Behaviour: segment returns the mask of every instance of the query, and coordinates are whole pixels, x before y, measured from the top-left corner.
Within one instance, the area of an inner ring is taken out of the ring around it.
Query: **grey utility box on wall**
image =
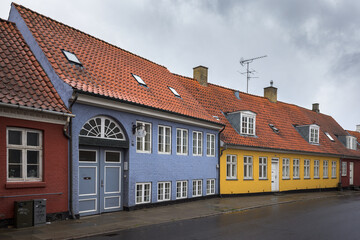
[[[34,199],[34,225],[46,224],[46,199]]]
[[[33,226],[33,200],[28,200],[30,201],[15,201],[15,214],[14,212],[15,218],[15,227],[18,228],[29,227]]]

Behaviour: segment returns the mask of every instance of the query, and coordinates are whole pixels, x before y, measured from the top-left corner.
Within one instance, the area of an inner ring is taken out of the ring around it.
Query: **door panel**
[[[105,212],[121,210],[121,193],[121,184],[122,170],[121,151],[111,151],[100,148],[92,149],[83,149],[79,150],[79,213],[82,215],[90,215]]]
[[[278,159],[272,159],[271,166],[271,191],[279,191],[279,174]]]
[[[352,185],[353,185],[354,173],[354,163],[352,162],[350,162],[349,167],[349,184]]]

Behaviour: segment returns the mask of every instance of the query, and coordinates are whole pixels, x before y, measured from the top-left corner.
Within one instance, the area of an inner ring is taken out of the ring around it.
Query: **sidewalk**
[[[13,228],[9,229],[0,229],[0,240],[11,240],[15,239],[19,240],[58,239],[71,239],[89,236],[148,225],[209,216],[261,207],[307,200],[351,195],[360,194],[360,192],[354,191],[332,191],[330,192],[292,193],[286,193],[256,196],[245,196],[237,197],[215,198],[195,201],[132,211],[124,211],[99,215],[84,217],[78,220],[71,220],[54,222],[50,224],[28,228],[18,229]]]

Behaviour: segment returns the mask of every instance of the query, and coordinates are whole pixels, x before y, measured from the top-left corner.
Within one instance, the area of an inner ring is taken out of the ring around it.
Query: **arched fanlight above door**
[[[87,121],[83,126],[80,132],[80,136],[85,137],[100,138],[105,139],[122,140],[126,140],[125,136],[121,128],[115,121],[110,118],[103,116],[97,116]]]

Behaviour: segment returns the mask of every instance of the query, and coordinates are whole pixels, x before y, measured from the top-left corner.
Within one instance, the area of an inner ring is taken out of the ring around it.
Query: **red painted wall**
[[[33,199],[47,199],[47,213],[68,212],[68,141],[63,132],[63,125],[16,119],[0,117],[0,219],[8,219],[14,217],[14,202]],[[6,127],[15,127],[41,130],[43,139],[43,181],[34,183],[7,183],[6,176],[7,157],[6,144]],[[44,195],[21,197],[17,197],[3,198],[7,196],[34,194],[43,194],[47,193],[62,193],[54,195]]]
[[[342,162],[346,162],[347,164],[347,175],[341,177],[342,186],[344,187],[348,187],[350,186],[349,181],[349,174],[350,162],[353,162],[354,164],[354,175],[353,173],[354,181],[354,186],[360,186],[360,162],[359,160],[351,159],[342,159]]]

